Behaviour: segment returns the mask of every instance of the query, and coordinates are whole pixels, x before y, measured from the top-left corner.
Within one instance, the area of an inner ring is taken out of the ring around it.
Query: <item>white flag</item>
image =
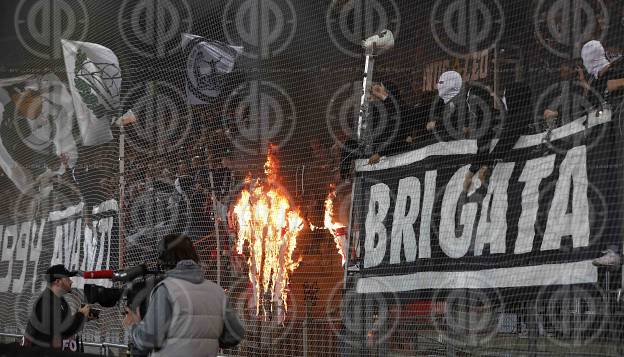
[[[89,146],[102,144],[112,140],[111,123],[119,117],[120,95],[122,77],[117,57],[111,50],[98,44],[77,41],[61,40],[68,80],[83,144]]]
[[[53,174],[50,169],[57,169],[56,164],[60,162],[71,168],[76,162],[78,157],[77,147],[72,134],[73,117],[74,111],[71,97],[65,86],[56,75],[50,73],[42,76],[31,75],[5,79],[0,79],[0,167],[22,193],[33,188],[33,178],[46,174]]]
[[[243,47],[237,46],[232,46],[215,40],[211,40],[192,34],[182,33],[182,47],[187,55],[186,74],[186,86],[188,102],[191,104],[204,104],[210,101],[210,98],[214,98],[219,96],[221,91],[221,84],[222,76],[233,71],[237,58],[243,51]]]

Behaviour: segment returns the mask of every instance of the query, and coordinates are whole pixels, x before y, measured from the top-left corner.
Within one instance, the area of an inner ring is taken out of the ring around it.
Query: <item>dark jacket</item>
[[[601,107],[604,101],[605,101],[615,107],[619,105],[624,97],[624,89],[619,89],[613,92],[608,92],[607,88],[608,82],[611,80],[624,79],[624,59],[619,59],[619,60],[612,62],[607,70],[598,78],[592,78],[591,83],[592,91],[589,95],[589,100],[594,107]]]
[[[77,333],[85,319],[83,314],[77,311],[73,316],[67,303],[64,299],[57,296],[47,287],[39,297],[35,304],[25,331],[25,339],[27,339],[34,345],[44,347],[62,348],[62,340],[71,337]]]
[[[463,87],[459,94],[454,97],[446,104],[440,97],[435,99],[429,120],[437,123],[433,132],[435,138],[435,142],[445,142],[465,139],[464,128],[470,127],[470,118],[466,98],[467,87]]]
[[[502,123],[502,127],[496,136],[499,140],[490,155],[492,159],[504,160],[521,136],[535,133],[531,126],[534,122],[533,117],[533,105],[531,89],[525,83],[519,82],[513,82],[506,90],[506,102],[507,110]]]
[[[388,97],[383,101],[375,101],[370,103],[370,117],[371,123],[369,126],[372,144],[372,152],[384,156],[390,156],[405,152],[414,148],[412,144],[408,144],[406,140],[408,136],[416,137],[415,133],[417,128],[416,118],[414,109],[409,107],[403,102],[399,88],[393,82],[385,82],[384,84],[388,93]]]

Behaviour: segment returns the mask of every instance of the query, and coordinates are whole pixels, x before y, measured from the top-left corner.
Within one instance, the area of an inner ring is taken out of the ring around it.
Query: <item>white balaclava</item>
[[[453,71],[447,71],[442,74],[439,79],[437,85],[438,93],[439,97],[443,99],[444,103],[446,104],[452,99],[459,94],[461,89],[462,83],[462,79],[461,75],[457,72]]]
[[[606,57],[604,48],[600,42],[595,40],[593,40],[586,43],[583,47],[581,51],[581,55],[585,69],[594,77],[598,77],[600,72],[609,62]]]

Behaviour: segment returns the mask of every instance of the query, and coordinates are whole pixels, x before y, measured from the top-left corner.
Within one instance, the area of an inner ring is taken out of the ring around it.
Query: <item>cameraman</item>
[[[128,329],[129,339],[136,349],[145,353],[152,352],[152,356],[217,356],[220,347],[230,347],[236,344],[243,338],[244,330],[237,316],[228,308],[225,294],[222,288],[210,281],[204,280],[202,268],[198,264],[199,259],[191,241],[186,235],[171,234],[164,237],[159,246],[159,260],[162,267],[166,272],[166,278],[153,289],[146,314],[142,320],[138,312],[127,308],[123,325]]]
[[[75,276],[76,272],[70,272],[62,265],[54,265],[47,269],[45,276],[48,285],[36,301],[25,331],[24,346],[36,346],[52,348],[63,350],[68,346],[71,351],[76,351],[77,347],[73,337],[90,314],[90,306],[86,305],[80,308],[74,315],[70,317],[70,308],[62,296],[70,291],[72,283],[70,277]]]

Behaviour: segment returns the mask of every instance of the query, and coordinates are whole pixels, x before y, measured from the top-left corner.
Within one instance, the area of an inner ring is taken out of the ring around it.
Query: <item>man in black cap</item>
[[[76,343],[66,342],[79,330],[83,323],[88,317],[90,313],[90,305],[85,305],[78,310],[75,314],[71,315],[70,309],[66,301],[61,297],[71,290],[72,282],[70,278],[78,273],[69,271],[61,264],[49,267],[44,275],[48,285],[37,300],[35,304],[25,331],[24,345],[34,345],[44,347],[48,347],[63,350],[68,346],[70,350],[74,350]]]

